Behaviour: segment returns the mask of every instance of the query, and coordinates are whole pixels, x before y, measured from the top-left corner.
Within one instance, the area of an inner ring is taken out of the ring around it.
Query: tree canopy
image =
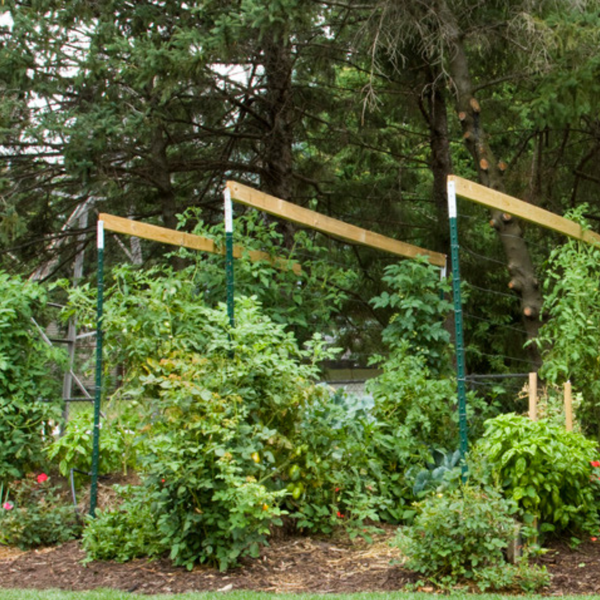
[[[0,190],[1,267],[27,275],[43,264],[46,279],[68,275],[74,254],[94,237],[92,222],[81,218],[82,206],[176,228],[179,214],[195,208],[185,227],[192,228],[198,218],[208,225],[222,221],[221,194],[225,179],[236,179],[292,202],[432,250],[448,252],[445,178],[452,171],[558,213],[587,202],[591,223],[600,220],[596,163],[600,148],[598,39],[600,32],[598,2],[436,0],[431,2],[334,0],[234,0],[57,2],[52,0],[6,0],[0,34]],[[472,285],[466,302],[481,319],[468,324],[469,343],[477,350],[471,357],[475,369],[516,369],[515,364],[496,364],[480,350],[491,340],[498,354],[538,360],[521,354],[522,341],[537,334],[542,300],[539,279],[554,238],[469,205],[461,208],[461,237],[464,241],[464,275]],[[329,263],[359,271],[362,281],[349,296],[349,313],[364,322],[375,318],[367,300],[382,290],[382,271],[395,258],[322,238],[318,242],[329,246]],[[293,247],[295,228],[281,222],[282,246]],[[163,249],[144,244],[143,262],[158,260]]]

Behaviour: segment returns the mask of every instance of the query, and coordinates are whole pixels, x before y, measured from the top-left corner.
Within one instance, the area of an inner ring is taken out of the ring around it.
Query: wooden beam
[[[103,221],[106,230],[172,245],[198,250],[221,255],[225,255],[225,249],[220,247],[212,240],[205,237],[157,226],[151,225],[104,213],[100,213],[98,219]],[[286,259],[272,256],[265,252],[253,250],[248,251],[243,246],[235,245],[233,251],[235,258],[241,258],[246,252],[252,262],[267,261],[282,270],[290,269],[297,274],[301,273],[301,265]]]
[[[505,194],[454,175],[450,175],[447,180],[454,181],[457,195],[492,209],[496,209],[540,226],[588,243],[600,244],[600,235],[590,230],[583,230],[579,224],[556,214]]]
[[[233,200],[245,205],[253,207],[273,215],[346,241],[388,252],[397,255],[410,258],[414,258],[420,255],[426,256],[430,263],[442,268],[446,266],[446,255],[428,250],[384,236],[380,234],[349,224],[269,195],[234,181],[228,181],[226,186],[230,191]]]

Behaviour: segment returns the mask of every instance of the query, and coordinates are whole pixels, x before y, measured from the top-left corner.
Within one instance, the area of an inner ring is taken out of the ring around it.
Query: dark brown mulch
[[[549,550],[536,561],[540,564],[545,565],[552,576],[550,588],[543,594],[559,596],[561,595],[600,594],[600,538],[596,541],[587,541],[572,550],[566,542],[555,541],[548,544]]]
[[[263,550],[260,559],[246,560],[243,566],[224,574],[207,567],[199,567],[190,572],[173,566],[167,558],[154,561],[137,560],[124,564],[108,562],[93,562],[84,567],[81,563],[84,555],[77,541],[60,547],[22,553],[0,548],[0,588],[19,588],[85,590],[97,588],[112,588],[147,594],[154,593],[177,593],[189,591],[227,591],[240,589],[279,592],[310,592],[315,593],[401,590],[407,583],[415,583],[419,578],[414,574],[391,562],[398,559],[397,551],[389,547],[390,534],[377,538],[374,544],[351,543],[347,540],[324,540],[302,537],[274,540],[271,546]],[[539,558],[539,563],[547,566],[553,581],[543,595],[589,594],[600,593],[600,542],[589,541],[572,550],[566,544],[554,543],[546,554]],[[422,591],[434,591],[431,587],[425,586]]]
[[[179,593],[189,591],[226,591],[239,589],[280,592],[339,592],[396,590],[417,579],[412,573],[389,563],[398,557],[397,551],[388,545],[390,535],[379,537],[373,545],[299,537],[274,540],[270,547],[263,549],[260,559],[245,559],[243,566],[225,573],[206,567],[200,567],[190,571],[175,567],[166,559],[152,561],[138,560],[123,564],[108,562],[93,562],[84,567],[81,562],[85,555],[76,541],[56,548],[11,555],[4,557],[0,553],[0,588],[19,588],[85,590],[103,587],[132,591],[138,593]]]

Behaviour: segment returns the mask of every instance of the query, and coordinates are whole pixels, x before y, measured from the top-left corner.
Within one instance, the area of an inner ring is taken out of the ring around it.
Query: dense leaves
[[[516,503],[525,521],[530,525],[537,518],[545,531],[562,530],[597,533],[599,525],[597,504],[600,486],[592,463],[596,462],[597,452],[595,443],[578,433],[564,431],[563,427],[543,421],[534,422],[525,417],[509,414],[487,421],[485,433],[477,445],[477,450],[484,457],[497,481],[505,491],[506,495]]]
[[[0,272],[0,484],[23,476],[43,462],[42,449],[50,431],[60,419],[60,369],[56,366],[62,362],[62,353],[50,347],[44,340],[34,321],[35,316],[39,317],[47,301],[45,290],[37,284],[10,277],[5,273]]]

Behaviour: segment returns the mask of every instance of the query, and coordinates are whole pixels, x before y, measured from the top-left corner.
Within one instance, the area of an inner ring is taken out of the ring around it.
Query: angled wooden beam
[[[162,227],[143,223],[105,213],[100,213],[98,219],[104,222],[104,226],[106,230],[172,245],[208,252],[214,254],[224,255],[226,251],[209,238]],[[290,269],[298,275],[301,271],[301,265],[292,261],[278,257],[273,257],[265,252],[253,250],[248,251],[244,247],[238,245],[234,247],[234,258],[241,258],[246,252],[253,262],[266,261],[283,270]]]
[[[269,195],[255,189],[233,181],[228,181],[226,186],[230,191],[233,200],[245,205],[253,207],[273,215],[352,243],[370,247],[404,257],[414,258],[420,255],[426,256],[431,264],[444,268],[446,264],[446,255],[424,249],[338,220]]]
[[[492,209],[496,209],[540,226],[563,234],[569,237],[589,243],[600,244],[600,235],[590,230],[585,230],[577,223],[551,212],[492,189],[451,174],[447,180],[454,181],[457,195]]]

